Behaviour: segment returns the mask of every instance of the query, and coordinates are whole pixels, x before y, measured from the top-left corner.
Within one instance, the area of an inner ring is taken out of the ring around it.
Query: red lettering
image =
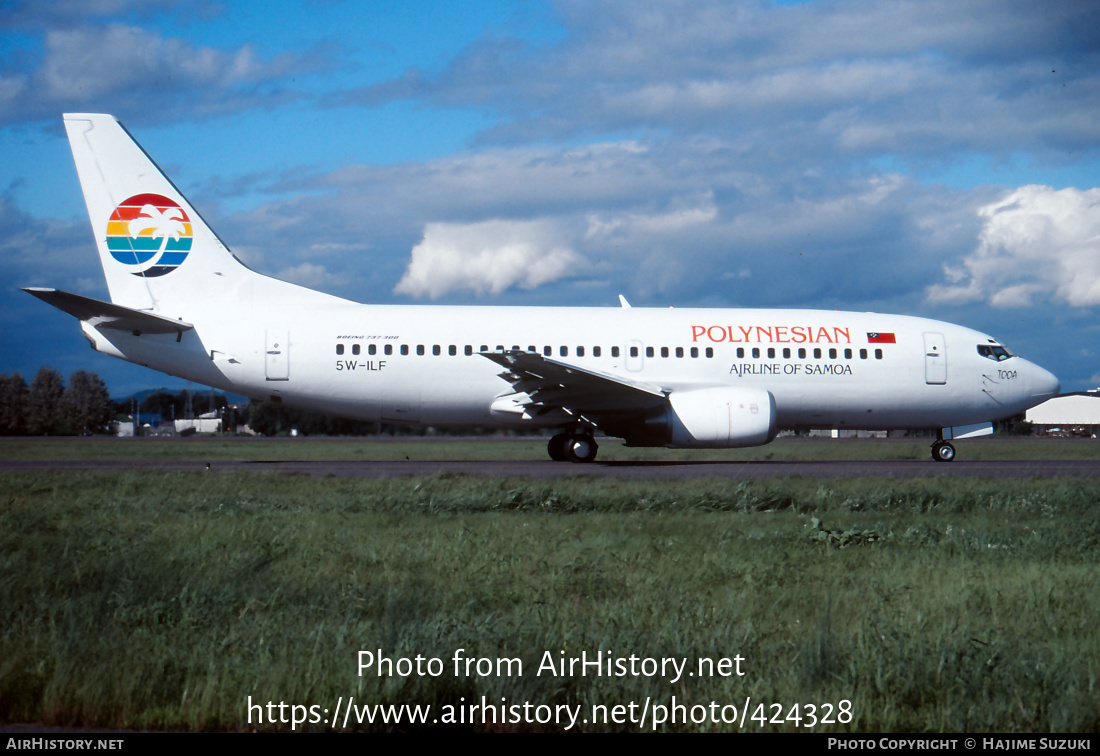
[[[691,329],[692,333],[692,342],[697,342],[704,337],[714,343],[730,342],[735,343],[823,343],[852,343],[849,328],[836,326],[830,327],[805,325],[785,326],[781,325],[759,326],[748,326],[692,325]]]

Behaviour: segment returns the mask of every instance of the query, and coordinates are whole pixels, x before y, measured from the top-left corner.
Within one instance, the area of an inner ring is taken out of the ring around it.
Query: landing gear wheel
[[[583,434],[575,434],[568,437],[568,441],[565,445],[565,451],[566,457],[569,461],[577,463],[590,463],[594,461],[599,447],[591,435]]]
[[[547,448],[551,460],[559,462],[568,460],[566,453],[566,447],[571,438],[569,434],[562,433],[554,436],[549,440]]]
[[[949,462],[954,461],[956,454],[955,448],[949,443],[942,441],[938,441],[932,447],[932,458],[938,462]]]

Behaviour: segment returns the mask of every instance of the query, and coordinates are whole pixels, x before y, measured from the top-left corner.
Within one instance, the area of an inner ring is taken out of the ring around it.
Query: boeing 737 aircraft
[[[591,463],[596,456],[595,430],[624,439],[628,445],[679,448],[731,448],[768,444],[781,429],[936,429],[933,459],[950,462],[956,455],[950,440],[992,433],[992,422],[1018,414],[1059,392],[1058,379],[985,334],[947,323],[910,316],[805,310],[631,308],[624,298],[619,308],[465,307],[365,305],[260,275],[242,264],[112,115],[69,113],[64,119],[110,294],[110,303],[52,289],[30,288],[25,291],[76,317],[94,350],[195,382],[269,401],[365,420],[438,426],[558,429],[547,445],[552,459]]]

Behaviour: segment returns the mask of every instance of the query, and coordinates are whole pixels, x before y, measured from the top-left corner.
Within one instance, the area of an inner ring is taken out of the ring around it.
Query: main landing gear
[[[555,461],[568,461],[578,463],[589,463],[594,461],[599,447],[591,434],[586,432],[577,433],[563,433],[553,436],[548,443],[548,452],[551,459]]]
[[[956,456],[956,451],[953,445],[941,439],[934,443],[931,450],[932,459],[938,462],[953,462]]]

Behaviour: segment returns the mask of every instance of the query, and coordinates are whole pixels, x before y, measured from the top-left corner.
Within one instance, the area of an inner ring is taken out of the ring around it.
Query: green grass
[[[447,437],[347,438],[224,438],[218,437],[118,439],[114,438],[0,438],[0,460],[84,460],[313,461],[400,460],[408,456],[422,460],[546,460],[546,439],[532,438],[492,439],[455,439]],[[932,439],[860,439],[782,438],[762,447],[726,450],[672,450],[661,448],[626,448],[618,440],[601,442],[598,461],[827,460],[928,460]],[[1100,444],[1090,439],[986,438],[956,442],[960,460],[1100,459]]]
[[[455,704],[461,699],[558,704],[684,703],[773,704],[852,702],[853,721],[817,729],[864,731],[1093,731],[1100,727],[1100,594],[1095,591],[1100,534],[1095,485],[1086,480],[886,480],[646,481],[563,478],[553,481],[494,480],[454,475],[386,480],[335,480],[271,474],[0,474],[0,721],[125,728],[248,730],[246,699],[333,707],[341,695],[363,703]],[[688,658],[743,656],[745,677],[688,677],[674,685],[660,678],[535,676],[543,651]],[[439,677],[357,676],[356,653],[379,648],[392,658],[420,655],[444,659],[447,673]],[[448,663],[457,647],[471,656],[522,658],[524,676],[455,678]],[[727,725],[688,725],[666,729],[738,729]],[[629,725],[589,725],[581,729],[636,729]]]

